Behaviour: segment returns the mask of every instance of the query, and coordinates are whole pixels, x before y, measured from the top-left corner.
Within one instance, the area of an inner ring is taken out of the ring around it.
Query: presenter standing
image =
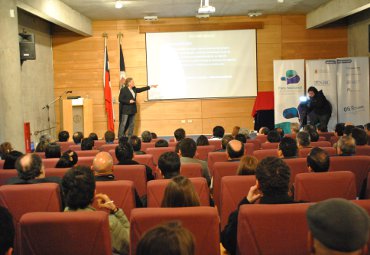
[[[326,98],[321,89],[319,92],[316,88],[311,86],[308,89],[309,100],[307,102],[307,114],[308,112],[307,119],[307,123],[313,125],[318,125],[319,130],[323,132],[327,132],[327,126],[332,112],[332,108],[331,104]]]
[[[137,110],[136,101],[136,97],[137,93],[141,93],[141,92],[149,90],[151,88],[155,88],[159,85],[154,85],[148,86],[141,88],[136,88],[133,78],[121,79],[120,85],[122,83],[125,85],[120,89],[119,100],[120,104],[119,109],[120,119],[119,117],[120,122],[119,126],[118,137],[123,137],[128,129],[128,137],[131,137],[133,134],[135,117]]]

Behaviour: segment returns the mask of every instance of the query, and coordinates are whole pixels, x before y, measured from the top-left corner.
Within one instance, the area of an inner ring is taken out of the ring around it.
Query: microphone
[[[71,91],[66,91],[66,94],[71,93],[73,92]]]

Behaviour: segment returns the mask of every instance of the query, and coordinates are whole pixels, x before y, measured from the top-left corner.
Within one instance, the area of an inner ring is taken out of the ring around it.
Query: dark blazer
[[[120,119],[122,114],[128,115],[130,114],[134,114],[137,112],[136,99],[136,94],[150,89],[150,85],[142,88],[138,88],[134,87],[132,89],[134,92],[135,96],[133,97],[128,87],[124,86],[120,91],[119,98],[120,105],[119,109]],[[135,103],[130,104],[130,100],[135,100]]]

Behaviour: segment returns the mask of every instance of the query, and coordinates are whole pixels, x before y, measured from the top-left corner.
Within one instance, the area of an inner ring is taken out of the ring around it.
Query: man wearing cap
[[[338,198],[336,199],[330,199],[320,202],[309,207],[306,213],[307,221],[310,232],[309,236],[311,248],[311,254],[325,255],[336,254],[366,254],[367,248],[367,244],[369,237],[369,217],[367,211],[350,201]]]

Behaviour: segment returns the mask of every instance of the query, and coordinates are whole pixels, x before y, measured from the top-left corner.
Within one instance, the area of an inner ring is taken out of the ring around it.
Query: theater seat
[[[333,136],[335,135],[334,132],[322,132],[318,135],[321,137],[324,137],[326,141],[330,141]]]
[[[134,185],[132,181],[124,180],[118,180],[116,181],[96,181],[96,194],[102,193],[108,195],[109,198],[114,201],[114,204],[119,208],[121,208],[129,220],[131,214],[131,210],[135,208]],[[104,209],[99,209],[95,200],[93,206],[93,207],[99,210],[109,212]]]
[[[221,181],[222,177],[227,176],[232,176],[236,175],[236,171],[238,167],[240,162],[236,161],[237,162],[219,162],[215,163],[214,167],[213,184],[213,195],[215,204],[218,208],[218,209],[220,213],[220,197]]]
[[[69,150],[77,151],[81,151],[81,145],[79,145],[73,144],[69,146]]]
[[[46,159],[42,159],[42,163],[43,163],[45,168],[55,168],[56,165],[59,160],[59,158],[44,158]]]
[[[247,139],[247,142],[248,144],[251,143],[254,145],[254,150],[260,150],[261,148],[261,142],[258,140],[254,139],[250,140],[252,139]]]
[[[249,176],[224,176],[221,181],[220,209],[221,227],[222,230],[227,223],[230,213],[236,210],[240,202],[248,193],[250,188],[256,184],[256,177],[253,175]]]
[[[173,152],[175,151],[175,147],[159,147],[155,148],[148,148],[146,151],[147,154],[149,154],[153,155],[153,159],[154,165],[156,165],[157,167],[159,157],[164,153],[167,152]]]
[[[0,186],[4,185],[5,183],[6,185],[7,180],[11,178],[19,176],[18,175],[17,170],[13,169],[2,170],[1,168],[0,173]]]
[[[149,167],[153,170],[155,169],[154,161],[153,159],[153,155],[149,154],[145,154],[141,155],[134,155],[134,156],[133,160],[136,161],[141,164],[145,165]]]
[[[226,162],[228,160],[228,156],[227,156],[226,152],[210,152],[208,155],[208,159],[207,164],[208,162],[208,168],[210,172],[211,176],[213,176],[213,167],[216,162]]]
[[[330,138],[330,142],[333,146],[336,142],[337,144],[337,141],[340,139],[338,138],[340,137],[334,136]]]
[[[118,163],[118,161],[115,154],[115,149],[112,149],[107,152],[112,156],[113,160],[113,163],[116,164]]]
[[[45,156],[45,152],[35,152],[36,155],[40,156],[40,158],[45,159],[46,157]]]
[[[308,172],[307,166],[307,162],[306,158],[293,158],[289,159],[283,159],[284,162],[289,166],[291,174],[290,175],[290,184],[293,184],[295,179],[295,176],[300,173],[304,173]]]
[[[95,157],[98,152],[99,154],[99,150],[86,150],[82,151],[82,150],[80,151],[76,151],[76,152],[79,158],[80,157],[91,157],[91,156]]]
[[[254,156],[260,161],[265,158],[268,157],[276,157],[278,156],[278,152],[277,149],[261,149],[263,150],[258,150],[253,152],[253,156]]]
[[[356,146],[356,155],[361,155],[370,156],[370,146],[368,145],[364,145],[362,146]]]
[[[299,157],[307,157],[312,149],[313,148],[301,148],[303,149],[299,149],[298,153]],[[336,154],[336,149],[332,147],[319,147],[322,149],[326,151],[329,155],[330,156],[335,156]]]
[[[94,140],[94,150],[99,150],[102,145],[107,144],[105,140]]]
[[[146,170],[144,165],[114,165],[113,168],[114,173],[116,180],[128,180],[132,181],[137,192],[140,197],[142,197],[147,194],[146,183],[147,182],[146,175]]]
[[[117,144],[105,144],[101,145],[99,149],[101,150],[99,151],[104,151],[109,152],[109,150],[115,150],[115,148],[119,145]]]
[[[254,146],[255,148],[254,144],[250,143],[244,143],[244,155],[253,155],[254,149],[255,151]]]
[[[26,214],[20,219],[21,255],[33,255],[48,254],[59,255],[76,254],[93,255],[112,254],[110,231],[109,228],[108,214],[104,212],[37,212]]]
[[[356,198],[356,187],[355,176],[352,172],[348,171],[339,171],[337,172],[311,173],[301,173],[296,175],[295,180],[295,200],[298,201],[319,202],[320,201],[331,198],[341,198],[351,200]]]
[[[319,141],[315,142],[312,142],[311,141],[310,146],[315,147],[331,147],[331,143],[328,141]]]
[[[208,145],[204,146],[197,146],[197,152],[196,150],[197,156],[198,159],[206,161],[208,158],[208,153],[211,152],[215,151],[215,146],[213,145]]]
[[[201,164],[197,163],[188,163],[186,164],[182,164],[180,168],[180,174],[188,178],[202,177],[202,171]]]
[[[147,198],[148,204],[147,202],[147,207],[161,207],[162,202],[164,195],[165,190],[167,186],[170,181],[170,179],[160,179],[162,180],[157,180],[149,181],[147,184]],[[192,183],[194,186],[194,188],[197,193],[199,197],[201,206],[209,206],[210,204],[210,192],[205,178],[201,177],[196,177],[198,178],[189,178],[189,179]]]
[[[58,177],[63,178],[65,174],[70,168],[45,168],[45,173],[46,177]]]
[[[261,145],[263,143],[266,143],[267,139],[267,135],[257,135],[255,139],[256,140],[260,141]]]
[[[61,151],[62,153],[68,150],[69,150],[69,146],[74,145],[74,142],[55,142],[60,145],[61,149]]]
[[[308,254],[307,245],[308,229],[306,219],[306,210],[312,204],[308,203],[302,203],[300,204],[283,204],[265,205],[267,204],[244,205],[240,207],[238,219],[237,246],[238,254],[243,255],[278,254]]]
[[[91,157],[80,157],[79,156],[78,161],[76,165],[82,165],[90,167],[92,164],[95,157],[93,156],[89,156]]]
[[[6,160],[0,160],[0,169],[4,169],[3,168],[5,161]]]
[[[131,214],[130,239],[131,254],[135,254],[138,242],[143,234],[150,229],[160,224],[166,223],[170,221],[178,221],[193,234],[195,243],[195,255],[220,255],[219,224],[219,218],[216,209],[211,207],[184,207],[180,208],[142,208],[134,209]]]
[[[154,148],[155,146],[155,142],[151,142],[147,143],[142,142],[141,145],[141,151],[147,152],[145,151],[149,148]]]
[[[222,149],[222,140],[220,139],[216,139],[214,140],[209,140],[209,143],[210,145],[214,145],[215,146],[215,150],[219,150]]]
[[[278,149],[279,143],[261,143],[261,148],[262,150],[269,149]]]

